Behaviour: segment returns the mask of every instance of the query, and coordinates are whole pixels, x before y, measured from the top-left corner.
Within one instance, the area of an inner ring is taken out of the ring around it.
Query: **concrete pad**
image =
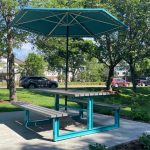
[[[148,131],[150,131],[150,124],[133,121],[125,119],[121,119],[121,126],[119,129],[93,134],[65,140],[57,142],[52,142],[52,125],[48,125],[40,126],[29,128],[25,128],[23,125],[23,119],[24,113],[23,111],[20,111],[16,112],[8,112],[0,113],[0,150],[11,150],[9,149],[16,150],[43,150],[47,149],[47,150],[51,149],[58,150],[88,150],[88,145],[97,143],[104,144],[109,147],[110,146],[115,146],[113,145],[124,143],[139,138],[143,132]],[[82,123],[75,122],[67,118],[67,120],[63,119],[64,120],[61,120],[62,125],[61,128],[61,132],[66,132],[72,130],[78,130],[82,128],[85,128],[85,124],[80,124]],[[94,114],[94,117],[95,125],[100,125],[109,124],[113,122],[113,117],[104,115],[96,114]],[[32,118],[36,119],[42,117],[34,114],[32,114]],[[83,122],[85,121],[84,119]]]

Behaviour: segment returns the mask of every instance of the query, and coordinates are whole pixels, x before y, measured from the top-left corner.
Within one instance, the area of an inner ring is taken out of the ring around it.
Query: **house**
[[[115,77],[125,78],[129,76],[130,76],[130,70],[129,65],[124,63],[125,64],[118,64],[114,69],[114,73]]]
[[[6,80],[7,78],[7,57],[8,56],[4,55],[0,57],[0,78],[1,82],[2,80]],[[24,62],[16,58],[15,58],[14,62],[15,60],[15,81],[19,80],[20,78],[20,74],[18,70],[20,64],[23,64]]]
[[[0,59],[0,81],[8,79],[7,78],[7,56],[3,55],[5,56],[1,56]],[[59,73],[56,71],[52,71],[45,69],[44,73],[45,74],[43,75],[49,79],[62,82],[64,80],[59,80]],[[15,81],[19,81],[20,77],[21,77],[21,75],[19,71],[19,65],[20,65],[25,63],[21,60],[17,58],[15,58]],[[71,81],[72,75],[69,71],[68,76],[68,81]]]
[[[62,70],[64,69],[61,69],[60,74],[56,71],[54,71],[46,70],[44,73],[45,77],[51,80],[58,81],[59,82],[63,82],[64,81],[63,78],[63,71]],[[70,72],[68,72],[68,82],[70,82],[72,78],[72,73]]]
[[[55,71],[46,70],[44,73],[45,77],[47,77],[49,79],[56,81],[58,81],[58,73],[59,72]]]

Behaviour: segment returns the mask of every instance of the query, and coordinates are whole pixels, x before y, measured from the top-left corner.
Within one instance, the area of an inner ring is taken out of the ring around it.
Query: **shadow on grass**
[[[47,96],[53,96],[53,95],[47,92],[45,92],[38,90],[34,89],[36,90],[24,89],[17,89],[17,92],[26,92],[28,94],[40,95]]]
[[[16,107],[12,108],[8,107],[10,108],[7,107],[0,107],[0,113],[5,112],[3,113],[8,112],[19,111],[23,111],[23,109],[19,108],[14,108]]]

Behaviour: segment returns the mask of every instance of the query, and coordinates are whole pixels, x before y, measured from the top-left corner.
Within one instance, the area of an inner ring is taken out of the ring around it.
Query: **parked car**
[[[146,86],[150,85],[150,77],[141,77],[138,79],[136,79],[136,84],[139,86]]]
[[[20,80],[20,86],[24,88],[31,88],[29,89],[34,88],[40,88],[44,87],[53,88],[57,88],[58,86],[58,82],[50,80],[44,77],[22,77]]]
[[[112,81],[112,86],[116,87],[121,86],[129,86],[129,82],[128,82],[125,80],[121,78],[113,78]]]

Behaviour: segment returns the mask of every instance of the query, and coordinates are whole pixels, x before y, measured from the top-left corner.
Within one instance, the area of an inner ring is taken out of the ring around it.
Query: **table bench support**
[[[53,121],[53,141],[57,141],[59,136],[59,118],[54,118]]]
[[[29,116],[30,114],[29,110],[25,110],[25,117],[24,122],[26,127],[27,127],[30,120]]]
[[[53,141],[58,141],[67,139],[77,137],[91,134],[101,132],[110,130],[119,128],[120,125],[119,120],[119,110],[115,110],[114,115],[114,124],[110,125],[107,125],[99,127],[94,127],[93,129],[93,119],[92,115],[93,111],[94,110],[88,109],[90,115],[88,115],[88,124],[87,129],[82,130],[78,131],[68,132],[70,133],[65,133],[60,135],[59,132],[59,118],[54,118],[53,121]],[[90,107],[89,106],[93,105],[93,99],[91,98],[89,98],[88,104],[88,108],[92,108]],[[92,114],[91,112],[92,110]]]
[[[114,129],[119,128],[120,125],[119,120],[119,109],[114,110],[114,123],[112,125],[108,125],[96,127],[93,127],[93,97],[89,97],[88,99],[87,108],[87,128],[83,130],[67,132],[68,133],[60,134],[59,131],[59,118],[53,118],[53,141],[58,141],[67,139],[77,137],[86,135],[96,133],[105,131]],[[59,104],[59,95],[56,94],[55,97],[55,110],[59,110],[59,106],[62,107],[62,105]],[[85,110],[84,111],[83,106],[81,103],[82,108],[78,109],[79,111],[79,116],[82,117],[83,113]],[[64,106],[66,108],[70,106]]]
[[[115,125],[118,129],[120,126],[120,110],[118,109],[119,110],[115,110],[114,115],[114,119]]]
[[[116,125],[109,125],[100,127],[96,127],[91,129],[87,129],[78,131],[75,131],[59,135],[59,122],[58,118],[54,118],[56,119],[53,119],[53,141],[56,141],[54,142],[67,139],[77,137],[91,134],[95,133],[102,132],[109,130],[115,129],[119,127],[116,127]]]
[[[25,127],[31,126],[35,126],[45,124],[50,124],[52,121],[53,120],[49,118],[47,119],[37,120],[31,121],[30,118],[30,111],[29,110],[25,110],[25,117],[24,121]]]
[[[79,111],[79,118],[83,118],[84,116],[84,108],[83,104],[79,104],[81,109]]]

